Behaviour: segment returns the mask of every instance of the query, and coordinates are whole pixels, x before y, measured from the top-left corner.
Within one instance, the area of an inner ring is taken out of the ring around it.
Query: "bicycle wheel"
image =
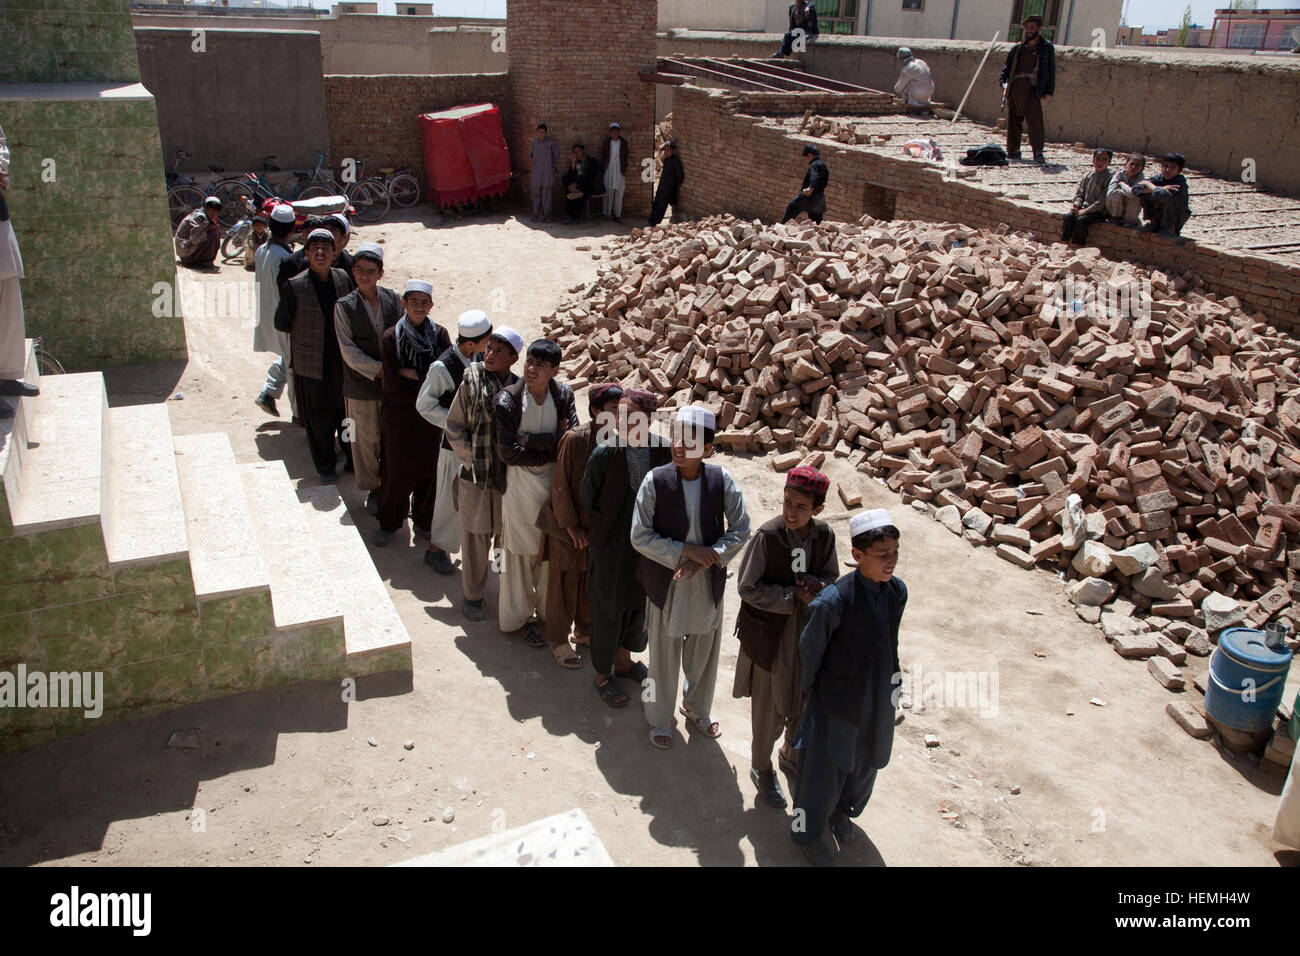
[[[371,223],[379,221],[389,211],[390,201],[386,187],[379,181],[368,179],[355,184],[349,197],[349,201],[356,211],[355,217],[362,222]]]
[[[177,227],[182,219],[195,209],[201,207],[206,195],[195,186],[182,184],[174,187],[168,191],[167,195],[173,230]]]
[[[408,208],[418,203],[420,199],[420,185],[414,176],[406,173],[395,175],[388,185],[388,190],[391,201],[401,208]]]
[[[238,259],[242,261],[245,240],[252,228],[251,221],[243,220],[228,231],[221,245],[221,253],[223,260],[229,262]]]
[[[36,352],[36,359],[40,375],[61,374],[65,373],[65,369],[57,359],[43,348],[37,347]]]
[[[229,180],[217,185],[214,190],[214,195],[222,201],[222,207],[217,217],[219,225],[224,229],[229,229],[248,215],[248,206],[255,204],[254,191],[250,186],[240,180]]]
[[[294,197],[295,200],[304,200],[316,198],[324,196],[335,195],[326,187],[322,185],[312,185],[305,188]]]

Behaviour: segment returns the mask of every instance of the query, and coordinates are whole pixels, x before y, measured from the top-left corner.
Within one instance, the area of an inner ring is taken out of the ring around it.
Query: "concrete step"
[[[269,591],[269,580],[229,438],[225,433],[176,436],[173,443],[190,555],[191,570],[198,602]]]
[[[110,569],[141,566],[188,558],[188,543],[169,413],[165,403],[109,408],[108,413],[107,464],[103,521],[105,542]]]
[[[343,612],[333,595],[321,556],[321,548],[309,525],[307,518],[282,461],[243,463],[238,468],[249,510],[256,517],[254,528],[269,576],[274,621],[277,630],[289,630],[322,624],[344,622]]]
[[[41,395],[21,401],[26,408],[25,437],[11,442],[10,459],[15,450],[19,451],[19,474],[13,488],[5,475],[14,532],[27,534],[97,522],[101,519],[104,463],[104,423],[107,405],[103,376],[98,372],[49,376],[40,381]]]
[[[411,641],[384,584],[377,572],[361,536],[334,486],[324,485],[301,489],[297,493],[317,542],[328,585],[343,613],[347,658],[346,665],[352,673],[369,673],[392,669],[410,669]]]
[[[23,465],[26,459],[28,428],[28,421],[34,400],[6,398],[4,402],[15,411],[14,417],[0,421],[0,534],[9,534],[11,530],[11,514],[17,503]],[[39,372],[37,367],[33,340],[26,339],[27,356],[25,380],[32,384],[39,384]]]

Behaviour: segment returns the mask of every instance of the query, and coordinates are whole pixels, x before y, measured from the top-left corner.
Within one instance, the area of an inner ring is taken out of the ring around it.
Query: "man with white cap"
[[[223,204],[216,196],[207,196],[202,207],[185,216],[178,226],[175,235],[176,253],[182,265],[193,268],[213,266],[220,246],[221,229],[217,218]]]
[[[337,301],[333,319],[343,363],[343,393],[347,418],[352,424],[352,452],[355,478],[359,489],[367,493],[366,510],[373,517],[379,510],[381,433],[380,410],[382,398],[380,340],[384,332],[398,323],[404,314],[403,303],[394,290],[380,285],[383,274],[383,247],[373,243],[362,243],[353,259],[353,277],[358,287]]]
[[[904,65],[894,88],[894,94],[905,101],[908,106],[928,106],[935,88],[930,69],[925,61],[915,56],[908,47],[900,47],[897,52],[897,59]]]
[[[854,516],[850,522],[851,554],[856,567],[832,586],[822,589],[809,606],[810,618],[800,637],[803,691],[808,695],[795,744],[799,752],[791,836],[813,865],[833,865],[834,855],[821,839],[828,822],[842,848],[855,835],[852,820],[861,814],[871,796],[878,770],[889,762],[895,723],[894,689],[902,679],[898,651],[898,630],[907,599],[907,588],[894,573],[899,553],[899,533],[887,511],[877,508]]]
[[[700,405],[681,408],[672,429],[672,462],[649,471],[638,490],[631,531],[631,544],[641,556],[637,574],[647,594],[646,623],[650,655],[649,698],[645,709],[652,745],[663,750],[671,746],[673,714],[681,671],[686,672],[680,713],[707,737],[718,738],[722,732],[711,714],[720,651],[726,564],[739,553],[751,529],[741,489],[723,467],[704,463],[715,439],[715,413]]]
[[[421,385],[435,360],[451,346],[447,331],[431,319],[433,284],[420,278],[407,281],[402,300],[406,314],[382,336],[383,382],[382,430],[384,446],[382,477],[378,515],[380,527],[375,540],[377,546],[385,546],[409,515],[416,535],[428,538],[435,503],[437,462],[442,432],[418,413],[415,405]]]
[[[342,269],[347,275],[351,289],[356,286],[352,276],[353,266],[353,257],[345,249],[350,235],[350,227],[346,218],[341,213],[323,217],[310,217],[304,221],[301,233],[305,236],[317,229],[327,229],[335,241],[336,251],[332,266]],[[303,272],[308,266],[305,245],[284,262],[278,277],[279,284],[283,286],[293,277]]]
[[[448,412],[468,366],[475,362],[481,362],[484,348],[493,329],[489,317],[481,309],[463,312],[458,320],[456,343],[442,353],[430,368],[416,401],[416,410],[430,423],[444,431],[438,457],[435,501],[425,562],[437,573],[450,574],[455,569],[448,554],[460,551],[461,527],[453,493],[459,464],[445,434]]]
[[[609,125],[609,133],[602,145],[601,160],[604,177],[605,197],[603,201],[603,214],[617,222],[621,222],[621,211],[626,185],[626,173],[628,165],[629,146],[626,140],[622,138],[620,123],[614,122]]]
[[[347,453],[343,388],[343,363],[334,321],[335,304],[351,291],[352,283],[344,271],[330,266],[336,256],[334,237],[327,229],[317,228],[308,235],[306,246],[309,268],[283,286],[275,317],[275,328],[290,335],[291,366],[298,395],[300,416],[307,431],[308,445],[316,470],[324,482],[335,482],[337,465],[336,434]]]
[[[293,254],[290,242],[296,219],[292,206],[285,203],[274,205],[269,216],[270,238],[255,253],[254,302],[254,352],[274,352],[278,356],[268,368],[265,384],[255,401],[256,405],[275,417],[280,415],[275,401],[283,395],[289,380],[289,336],[275,329],[273,320],[280,297],[280,287],[277,279],[280,267]],[[291,414],[296,418],[296,399],[291,386],[289,392]]]
[[[492,556],[492,541],[502,533],[502,498],[506,488],[506,464],[500,457],[496,435],[495,400],[501,389],[518,381],[518,376],[511,371],[523,347],[522,337],[513,328],[502,326],[492,331],[485,347],[483,361],[468,366],[447,414],[445,435],[461,466],[456,488],[461,527],[463,613],[470,622],[484,619],[484,592]]]
[[[3,194],[10,182],[10,156],[3,129],[0,129],[0,396],[20,397],[33,397],[39,394],[39,387],[22,382],[27,358],[24,316],[19,282],[24,273],[22,260]],[[7,403],[0,400],[0,421],[13,418],[16,411]]]

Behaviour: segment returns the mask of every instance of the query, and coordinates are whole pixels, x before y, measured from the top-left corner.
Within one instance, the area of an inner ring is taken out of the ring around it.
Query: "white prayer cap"
[[[406,282],[404,289],[403,296],[412,292],[423,293],[432,297],[433,291],[433,287],[431,283],[427,281],[418,279],[411,279]]]
[[[609,126],[610,129],[621,129],[621,125],[617,122],[611,122]]]
[[[325,217],[330,221],[338,223],[342,228],[344,235],[350,235],[350,224],[346,216],[340,213],[336,213]]]
[[[215,205],[219,208],[223,206],[222,200],[218,197],[213,195],[210,195],[204,198],[203,206]]]
[[[375,243],[368,242],[359,244],[353,254],[354,259],[363,258],[370,258],[375,261],[382,267],[384,254],[381,246]]]
[[[469,310],[459,316],[457,329],[459,337],[471,340],[476,340],[491,330],[492,326],[488,316],[483,310]]]
[[[691,405],[680,408],[675,421],[714,430],[716,426],[716,417],[712,411],[702,406]]]
[[[291,223],[297,220],[292,206],[285,204],[277,204],[272,209],[270,216],[271,220],[282,223]]]
[[[895,525],[886,509],[873,509],[853,516],[850,522],[850,539],[855,538],[864,533],[881,528]]]
[[[493,332],[493,338],[499,338],[510,344],[516,354],[521,354],[523,347],[523,340],[521,335],[515,330],[508,326],[499,326]]]
[[[312,242],[318,240],[323,240],[329,242],[332,246],[335,241],[335,237],[329,230],[322,228],[318,228],[311,231],[308,236],[306,244],[308,245]]]

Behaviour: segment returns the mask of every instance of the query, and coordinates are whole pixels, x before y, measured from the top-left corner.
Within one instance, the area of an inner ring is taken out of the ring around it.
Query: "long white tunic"
[[[280,294],[277,280],[280,264],[293,254],[279,243],[269,240],[258,248],[255,255],[254,287],[254,335],[253,350],[257,352],[271,352],[281,355],[287,355],[289,350],[289,335],[274,329],[274,316],[280,300]]]
[[[22,278],[24,274],[21,256],[11,220],[7,220],[0,224],[0,280],[12,278]],[[10,154],[2,127],[0,129],[0,173],[8,173],[10,166]]]
[[[540,552],[543,532],[536,526],[539,512],[549,497],[551,488],[551,477],[555,466],[553,462],[539,466],[509,466],[507,470],[507,489],[502,500],[502,545],[505,550],[517,555],[536,558]],[[558,413],[549,390],[542,404],[538,404],[525,386],[522,395],[523,403],[519,429],[520,434],[554,434],[558,423]]]
[[[621,152],[624,147],[624,142],[621,138],[617,140],[611,140],[611,144],[609,164],[605,174],[604,184],[607,192],[622,191],[625,186],[625,179],[621,166]]]

